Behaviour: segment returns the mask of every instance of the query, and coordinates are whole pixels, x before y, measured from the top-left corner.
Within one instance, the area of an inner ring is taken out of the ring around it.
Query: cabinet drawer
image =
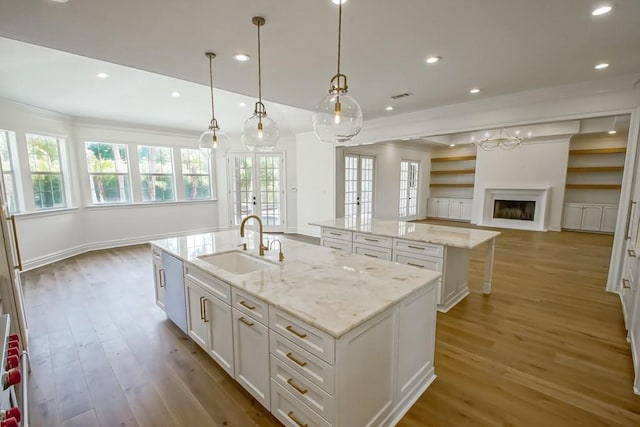
[[[344,241],[333,239],[329,239],[323,237],[321,243],[322,247],[327,247],[335,250],[339,250],[347,252],[352,252],[352,243],[349,241]]]
[[[358,243],[354,243],[353,248],[353,253],[364,255],[369,257],[391,261],[392,250],[389,248],[384,248],[363,244]]]
[[[205,272],[186,263],[184,265],[184,276],[190,279],[197,284],[212,293],[212,294],[228,304],[231,304],[231,298],[230,285],[216,278]]]
[[[271,330],[269,335],[270,345],[270,352],[281,360],[288,366],[318,386],[329,394],[333,395],[335,391],[334,367],[322,360],[312,355],[305,350],[294,344],[279,334]]]
[[[443,268],[443,258],[424,256],[417,256],[413,253],[409,252],[395,251],[394,250],[393,261],[397,262],[401,264],[412,265],[412,266],[425,268],[433,271],[442,272]]]
[[[394,250],[401,250],[407,252],[411,252],[415,254],[422,254],[427,256],[438,257],[443,257],[444,250],[442,245],[411,241],[410,240],[394,239]]]
[[[364,233],[354,233],[353,238],[353,243],[361,243],[363,244],[377,246],[385,248],[392,248],[392,238],[388,237],[381,236],[368,234]]]
[[[313,355],[318,357],[330,364],[334,364],[335,360],[335,339],[326,333],[299,320],[285,313],[278,309],[272,307],[269,314],[269,327],[280,334],[309,352]]]
[[[268,325],[268,305],[259,299],[249,295],[242,291],[232,286],[231,294],[232,292],[232,306],[236,309],[258,321],[265,325]]]
[[[331,423],[335,423],[335,404],[334,397],[326,393],[320,388],[281,361],[275,356],[271,355],[271,378],[285,389],[315,412]]]
[[[290,393],[274,380],[272,380],[271,401],[271,413],[286,426],[295,427],[332,427],[329,423],[298,400]]]
[[[350,231],[328,228],[322,228],[321,235],[323,239],[326,238],[337,240],[341,240],[351,242],[353,233]]]

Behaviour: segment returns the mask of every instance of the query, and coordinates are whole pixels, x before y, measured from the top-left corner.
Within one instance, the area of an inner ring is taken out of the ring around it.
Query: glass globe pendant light
[[[208,129],[204,131],[200,137],[199,143],[199,147],[202,153],[208,158],[212,157],[213,152],[218,152],[224,155],[228,154],[230,147],[230,142],[227,136],[222,133],[215,117],[213,87],[213,75],[212,60],[216,57],[215,53],[209,52],[204,53],[209,59],[210,83],[211,105],[212,117]]]
[[[322,99],[315,107],[315,111],[312,117],[312,121],[314,132],[319,139],[326,142],[335,143],[342,143],[350,141],[361,131],[363,123],[363,116],[361,107],[355,99],[348,94],[347,76],[340,73],[341,39],[342,17],[342,5],[343,1],[339,1],[338,55],[337,64],[337,74],[331,79],[329,94]]]
[[[258,72],[259,94],[259,101],[255,103],[254,113],[250,118],[246,120],[243,126],[242,140],[248,150],[251,151],[266,152],[273,151],[277,144],[280,134],[278,126],[271,118],[267,117],[266,109],[262,101],[261,78],[261,56],[260,27],[266,23],[264,17],[252,17],[252,23],[258,27]]]

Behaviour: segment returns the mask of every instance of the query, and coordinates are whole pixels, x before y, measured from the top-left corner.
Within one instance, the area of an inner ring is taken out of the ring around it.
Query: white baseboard
[[[430,370],[423,380],[420,381],[413,391],[408,394],[403,401],[399,402],[396,406],[380,425],[391,426],[395,426],[409,410],[437,377],[434,372],[433,365]]]
[[[149,243],[150,241],[185,235],[206,233],[225,230],[221,227],[197,230],[191,230],[178,233],[167,233],[122,239],[118,239],[100,242],[88,243],[59,251],[32,259],[23,262],[23,272],[30,270],[75,256],[92,251],[106,249]]]
[[[469,290],[468,285],[464,288],[460,289],[457,293],[454,298],[453,298],[448,302],[444,304],[436,306],[439,312],[446,313],[469,294]]]

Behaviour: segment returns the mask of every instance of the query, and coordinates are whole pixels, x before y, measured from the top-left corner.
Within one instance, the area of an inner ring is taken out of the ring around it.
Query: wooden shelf
[[[450,157],[432,158],[431,160],[432,164],[434,162],[445,162],[456,161],[475,160],[476,158],[475,154],[471,156],[466,156]]]
[[[569,151],[569,155],[576,155],[599,154],[603,154],[626,153],[626,147],[615,147],[611,148],[607,148],[585,149],[575,149]]]
[[[430,184],[430,187],[439,187],[446,188],[444,187],[459,188],[473,188],[475,184],[471,183],[453,183],[449,184]]]
[[[469,174],[473,174],[475,173],[475,169],[465,169],[463,170],[433,170],[431,171],[431,175],[456,175]]]
[[[617,184],[566,184],[565,189],[589,189],[606,190],[608,189],[617,190],[621,189],[621,185]]]
[[[573,173],[581,173],[602,172],[614,172],[623,171],[623,166],[605,166],[603,167],[569,167],[566,171]]]

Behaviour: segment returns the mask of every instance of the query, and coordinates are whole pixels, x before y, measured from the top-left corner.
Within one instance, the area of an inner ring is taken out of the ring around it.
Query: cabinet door
[[[184,333],[187,333],[187,324],[186,303],[184,277],[183,263],[180,259],[162,251],[163,279],[165,286],[165,310],[168,318],[174,322]]]
[[[217,298],[209,295],[205,295],[204,306],[204,321],[208,326],[208,330],[209,334],[207,351],[211,356],[229,375],[234,376],[233,343],[233,328],[231,307]]]
[[[153,271],[154,277],[155,293],[156,303],[161,309],[165,310],[165,288],[163,274],[164,276],[164,271],[162,268],[162,262],[153,258]]]
[[[462,210],[460,219],[469,221],[471,220],[472,212],[472,201],[470,200],[465,200],[461,202],[462,204]]]
[[[206,350],[208,349],[208,326],[205,322],[204,313],[204,306],[205,292],[200,287],[196,285],[188,279],[185,281],[187,305],[188,335],[197,343]]]
[[[462,215],[462,202],[458,200],[451,200],[449,203],[449,208],[448,217],[452,219],[460,219]]]
[[[438,199],[431,198],[428,200],[427,207],[427,216],[430,217],[437,217],[437,205]]]
[[[270,410],[270,393],[269,348],[268,329],[257,321],[235,309],[232,309],[233,321],[233,330],[235,374],[236,379],[261,405]]]
[[[574,204],[566,204],[563,219],[563,228],[577,230],[581,229],[582,217],[582,206]]]
[[[600,230],[604,232],[608,232],[612,233],[615,232],[615,228],[617,220],[617,207],[613,206],[604,206],[603,209],[601,225]]]
[[[600,231],[603,210],[602,206],[596,206],[588,205],[583,207],[581,229],[591,231]]]
[[[449,200],[445,199],[439,199],[437,202],[437,214],[436,216],[440,218],[448,218],[449,216]]]

